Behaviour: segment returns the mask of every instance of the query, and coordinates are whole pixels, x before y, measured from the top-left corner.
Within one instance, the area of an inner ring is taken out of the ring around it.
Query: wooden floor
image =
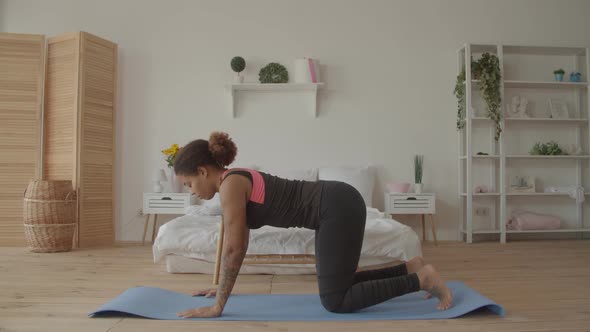
[[[483,243],[468,245],[460,243],[441,243],[439,247],[425,246],[424,257],[436,266],[447,280],[461,280],[504,306],[508,315],[503,318],[492,314],[478,313],[460,319],[423,321],[322,322],[218,322],[162,321],[134,318],[88,318],[87,314],[128,288],[140,285],[160,287],[185,293],[210,286],[210,275],[183,275],[166,273],[163,264],[153,264],[150,247],[121,247],[75,251],[55,254],[34,254],[18,248],[0,248],[0,331],[60,331],[112,331],[255,331],[413,331],[590,331],[590,241],[573,240],[554,242],[513,242],[503,245],[496,243]],[[314,276],[260,276],[239,276],[235,293],[302,293],[317,292]]]

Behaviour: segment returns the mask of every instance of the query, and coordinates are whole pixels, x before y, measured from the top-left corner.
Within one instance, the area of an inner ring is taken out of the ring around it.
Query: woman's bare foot
[[[426,266],[425,260],[421,257],[415,257],[405,263],[407,268],[408,274],[417,273],[425,264]]]
[[[426,265],[424,258],[420,257],[415,257],[409,261],[405,262],[408,273],[409,274],[416,273]],[[432,295],[428,292],[424,297],[424,299],[429,299]]]
[[[425,265],[422,269],[417,272],[418,278],[419,276],[421,290],[425,290],[432,295],[436,296],[440,301],[437,307],[440,310],[445,310],[452,306],[452,294],[450,290],[446,285],[444,281],[439,274],[432,265]],[[427,298],[431,296],[427,296]]]

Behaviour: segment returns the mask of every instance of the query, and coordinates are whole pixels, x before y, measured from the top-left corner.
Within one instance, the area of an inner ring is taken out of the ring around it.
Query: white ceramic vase
[[[415,184],[414,185],[414,192],[418,194],[422,193],[423,185],[422,183],[417,183]]]
[[[160,182],[161,181],[154,181],[153,184],[152,192],[155,193],[161,193],[163,191],[163,187]]]
[[[173,168],[172,167],[168,167],[168,181],[171,194],[172,193],[179,193],[183,192],[183,185],[176,176]]]

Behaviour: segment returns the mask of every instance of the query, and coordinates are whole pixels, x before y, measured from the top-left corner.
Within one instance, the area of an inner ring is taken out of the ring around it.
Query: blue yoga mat
[[[452,290],[454,299],[453,307],[442,312],[436,309],[438,299],[432,298],[427,300],[423,299],[424,292],[411,293],[362,310],[354,313],[340,314],[328,312],[321,304],[318,294],[292,295],[232,295],[228,301],[222,315],[216,318],[189,318],[196,320],[262,321],[307,321],[366,320],[408,320],[445,319],[458,317],[483,308],[488,309],[500,316],[504,316],[504,308],[459,281],[451,281],[446,284]],[[137,287],[129,289],[94,312],[90,313],[89,317],[107,317],[131,315],[155,319],[172,320],[185,319],[176,316],[175,313],[197,307],[208,306],[214,304],[214,298],[194,297],[188,295],[150,287]]]

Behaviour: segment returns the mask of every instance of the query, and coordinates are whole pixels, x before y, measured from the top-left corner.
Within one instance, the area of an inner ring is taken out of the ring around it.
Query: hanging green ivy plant
[[[457,121],[457,129],[461,129],[465,127],[466,108],[465,91],[466,86],[465,83],[465,69],[464,67],[457,77],[454,93],[458,100]],[[479,78],[480,74],[479,70],[480,70],[479,64],[477,62],[473,61],[473,57],[471,57],[471,68],[474,78]]]
[[[495,141],[499,139],[502,129],[500,124],[502,116],[501,105],[501,94],[500,90],[501,74],[499,63],[497,56],[485,52],[477,62],[472,61],[472,68],[473,78],[480,80],[479,87],[488,109],[488,117],[496,123]],[[458,100],[457,121],[457,129],[462,129],[465,125],[466,109],[465,90],[466,86],[465,81],[465,68],[457,77],[454,93]]]
[[[456,85],[455,86],[454,93],[458,100],[457,119],[457,129],[459,130],[465,127],[465,120],[466,114],[465,107],[466,109],[465,90],[465,72],[464,68],[457,77]]]
[[[501,104],[501,94],[500,90],[501,84],[501,75],[498,57],[485,52],[479,61],[480,79],[480,90],[488,108],[488,116],[496,125],[495,139],[498,140],[502,131],[500,123],[502,117]]]

